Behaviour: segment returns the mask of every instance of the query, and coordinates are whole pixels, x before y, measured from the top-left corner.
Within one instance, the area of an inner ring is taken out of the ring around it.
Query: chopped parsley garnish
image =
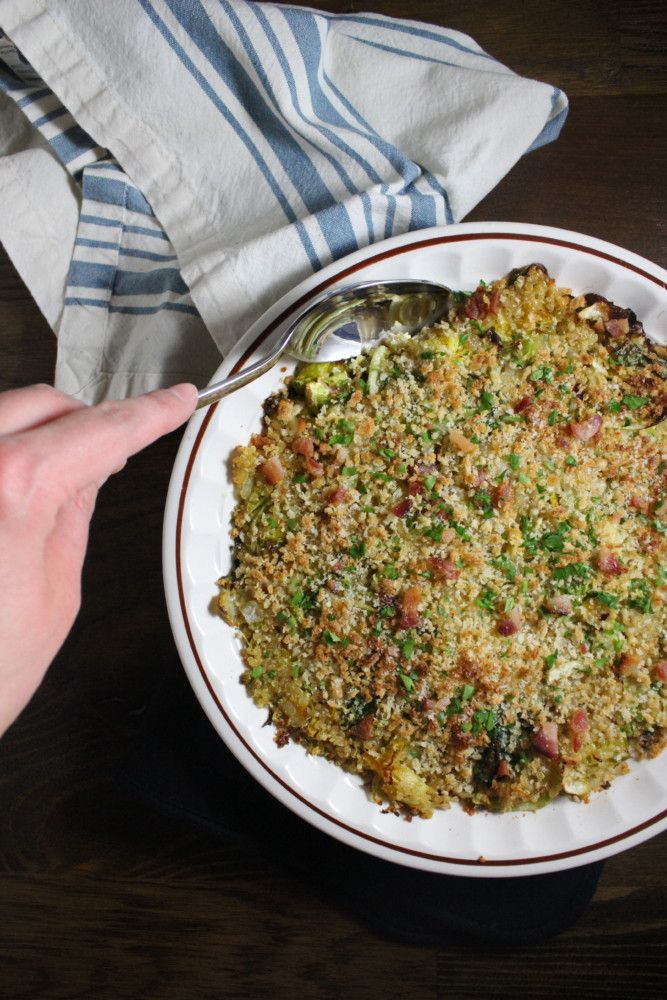
[[[624,395],[621,402],[628,408],[633,410],[638,409],[646,405],[650,402],[650,398],[634,395]]]
[[[618,608],[620,599],[618,595],[600,591],[591,591],[586,594],[586,597],[595,599],[605,606],[611,609]]]
[[[531,373],[529,377],[531,381],[535,382],[543,380],[548,383],[553,382],[554,374],[552,368],[544,365],[539,365]]]
[[[415,679],[414,675],[407,675],[399,670],[399,677],[405,689],[408,693],[412,693],[415,688]]]
[[[560,589],[568,592],[572,592],[576,593],[585,584],[592,572],[591,568],[588,564],[579,562],[574,562],[555,568],[552,573],[552,579],[556,584],[560,584]]]
[[[410,637],[403,642],[401,646],[401,654],[403,658],[407,659],[411,658],[414,653],[416,644],[414,638]]]
[[[517,571],[515,564],[505,555],[500,555],[492,560],[492,565],[497,569],[504,573],[508,580],[512,582],[516,579]]]
[[[348,550],[350,556],[355,559],[361,559],[366,553],[366,543],[357,536],[352,536],[351,541],[352,543]]]
[[[650,582],[646,579],[642,578],[635,578],[630,581],[630,591],[627,600],[627,606],[646,614],[652,612],[652,594]]]
[[[483,490],[478,490],[473,497],[475,504],[481,509],[483,518],[486,519],[493,517],[494,513],[492,499],[490,494]]]
[[[464,526],[453,520],[450,521],[451,526],[456,533],[465,541],[470,541],[471,536],[465,528]]]
[[[493,611],[495,606],[496,594],[491,588],[484,588],[478,596],[475,603],[481,608],[488,611]]]

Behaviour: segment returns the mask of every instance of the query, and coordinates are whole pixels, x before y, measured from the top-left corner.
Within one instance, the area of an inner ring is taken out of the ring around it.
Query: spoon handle
[[[284,343],[280,342],[267,357],[234,374],[203,389],[199,390],[198,395],[197,409],[211,404],[221,399],[269,371],[276,363],[284,352]]]

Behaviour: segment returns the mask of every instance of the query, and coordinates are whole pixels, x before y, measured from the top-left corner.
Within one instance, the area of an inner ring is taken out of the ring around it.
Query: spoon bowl
[[[197,408],[211,404],[266,373],[286,354],[305,362],[329,362],[347,359],[376,344],[390,331],[413,334],[424,328],[435,324],[447,315],[453,303],[451,289],[431,281],[393,279],[385,281],[357,283],[323,293],[291,323],[265,358],[227,378],[199,391]]]

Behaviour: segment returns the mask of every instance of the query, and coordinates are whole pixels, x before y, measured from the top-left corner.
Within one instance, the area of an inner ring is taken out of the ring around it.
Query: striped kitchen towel
[[[282,4],[211,0],[0,0],[0,238],[58,336],[57,385],[89,401],[126,395],[186,378],[204,384],[233,342],[276,298],[325,264],[370,243],[410,230],[460,221],[525,152],[557,137],[567,112],[566,96],[555,87],[519,77],[460,32],[370,13],[336,15]]]

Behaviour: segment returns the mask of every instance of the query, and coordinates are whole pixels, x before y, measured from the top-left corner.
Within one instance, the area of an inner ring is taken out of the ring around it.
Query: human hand
[[[128,458],[161,436],[179,426],[191,415],[197,401],[194,385],[184,384],[118,402],[107,402],[90,407],[44,384],[0,393],[0,638],[0,736],[26,705],[71,628],[80,606],[81,571],[87,544],[89,523],[100,487],[112,473],[121,470]]]

